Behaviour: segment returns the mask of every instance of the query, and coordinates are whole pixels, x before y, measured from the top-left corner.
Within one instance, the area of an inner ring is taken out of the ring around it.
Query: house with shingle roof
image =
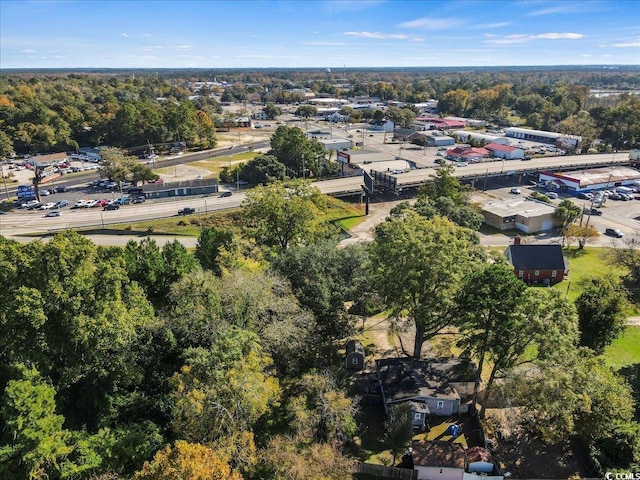
[[[377,380],[381,393],[385,412],[387,416],[394,405],[408,402],[412,409],[412,428],[423,431],[428,425],[428,421],[431,416],[446,416],[466,412],[468,406],[465,402],[467,397],[471,393],[475,379],[476,366],[467,359],[453,357],[418,360],[411,358],[389,358],[376,361]]]

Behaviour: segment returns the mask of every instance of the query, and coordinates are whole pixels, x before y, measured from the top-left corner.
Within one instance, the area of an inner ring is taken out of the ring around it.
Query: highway
[[[624,165],[629,164],[628,155],[618,155],[618,158],[614,158],[609,154],[593,154],[591,155],[579,155],[537,158],[530,160],[512,160],[472,163],[467,166],[455,168],[454,176],[463,179],[482,178],[486,176],[494,176],[508,174],[516,175],[531,172],[537,172],[545,170],[571,170],[610,165]],[[397,188],[404,188],[423,185],[434,175],[437,168],[434,164],[432,168],[413,170],[405,173],[392,175],[397,179]],[[375,162],[370,167],[375,171]]]
[[[143,204],[122,206],[119,210],[105,211],[90,209],[80,209],[76,210],[64,209],[60,217],[46,218],[43,211],[15,210],[0,216],[0,234],[4,236],[21,236],[31,233],[48,233],[73,228],[99,227],[176,216],[179,209],[186,207],[196,208],[196,213],[203,213],[239,207],[245,198],[244,193],[238,192],[229,197],[183,197],[153,201],[149,200]],[[453,175],[466,179],[505,174],[509,172],[519,173],[549,169],[573,169],[598,165],[612,164],[621,165],[629,163],[628,157],[613,160],[610,155],[581,155],[577,156],[550,157],[524,161],[510,160],[512,161],[480,163],[457,168]],[[362,176],[356,176],[316,182],[313,184],[324,194],[338,196],[362,192]],[[396,188],[406,188],[424,185],[435,173],[435,168],[427,168],[390,176],[397,178]],[[195,161],[194,156],[190,155],[169,160],[167,162],[185,163],[186,160]],[[204,152],[196,154],[199,158],[210,158],[220,152]],[[83,182],[88,181],[91,177],[85,176]],[[370,166],[375,170],[375,163]]]

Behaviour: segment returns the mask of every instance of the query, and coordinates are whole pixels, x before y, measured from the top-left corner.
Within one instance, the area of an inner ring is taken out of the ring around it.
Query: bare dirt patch
[[[520,415],[518,408],[504,408],[500,409],[487,409],[486,418],[483,422],[486,437],[494,441],[495,455],[503,472],[510,472],[513,478],[526,478],[551,479],[577,477],[583,478],[593,477],[594,473],[590,467],[588,453],[584,447],[578,440],[574,439],[558,445],[551,445],[544,443],[537,438],[517,421]]]

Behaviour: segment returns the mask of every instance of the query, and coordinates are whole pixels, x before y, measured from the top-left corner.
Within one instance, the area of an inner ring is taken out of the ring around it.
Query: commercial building
[[[368,127],[369,129],[370,130],[388,132],[393,132],[394,128],[394,122],[390,121],[385,121],[379,120],[381,121],[374,121],[370,122]]]
[[[451,133],[457,137],[459,142],[463,142],[466,143],[470,141],[490,143],[507,144],[509,143],[509,140],[504,137],[500,136],[491,135],[484,133],[470,131],[464,130],[456,130]]]
[[[520,148],[512,146],[495,143],[490,143],[484,147],[492,153],[494,157],[499,158],[510,160],[516,159],[520,159],[524,158],[524,150]]]
[[[351,140],[343,139],[333,139],[319,138],[318,142],[323,145],[326,150],[331,150],[335,151],[340,150],[349,149],[353,147],[353,143]]]
[[[455,144],[455,138],[445,135],[440,135],[433,131],[418,131],[410,134],[408,137],[409,140],[415,143],[424,144],[425,142],[430,146],[450,146]],[[398,129],[396,129],[395,134]]]
[[[635,182],[640,181],[640,171],[629,167],[619,166],[613,166],[600,168],[568,172],[541,172],[539,178],[539,183],[544,183],[549,190],[560,191],[577,194],[583,192],[606,189],[621,186],[635,186]]]
[[[567,135],[554,132],[550,132],[516,127],[510,127],[505,130],[505,136],[522,140],[553,144],[565,150],[576,150],[581,140],[581,136]]]
[[[461,146],[450,149],[446,151],[446,157],[447,159],[459,162],[480,162],[484,158],[490,157],[491,153],[490,151],[484,148],[464,147]]]
[[[161,198],[218,193],[219,187],[217,179],[197,179],[193,180],[155,184],[146,184],[141,187],[146,198]]]
[[[554,223],[553,214],[556,208],[549,204],[528,198],[508,199],[488,203],[482,206],[482,212],[486,224],[495,228],[501,231],[517,229],[525,233],[533,233],[552,230]]]

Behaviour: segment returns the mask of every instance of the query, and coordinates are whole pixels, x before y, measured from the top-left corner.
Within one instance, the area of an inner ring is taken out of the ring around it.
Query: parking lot
[[[630,201],[608,199],[598,208],[603,215],[590,215],[589,224],[604,236],[596,244],[611,243],[611,237],[603,234],[607,228],[617,228],[627,237],[635,237],[640,236],[640,194],[636,193]],[[520,197],[527,197],[533,192],[545,194],[550,193],[545,189],[534,185],[536,176],[525,176],[521,178],[514,176],[489,179],[487,183],[486,189],[481,185],[476,185],[477,191],[473,197],[475,202],[490,201]],[[589,199],[581,199],[559,191],[558,198],[550,200],[552,204],[557,206],[563,200],[568,199],[584,209],[589,209],[593,206]],[[520,189],[520,194],[511,193],[512,188]],[[587,214],[583,220],[586,222]]]

